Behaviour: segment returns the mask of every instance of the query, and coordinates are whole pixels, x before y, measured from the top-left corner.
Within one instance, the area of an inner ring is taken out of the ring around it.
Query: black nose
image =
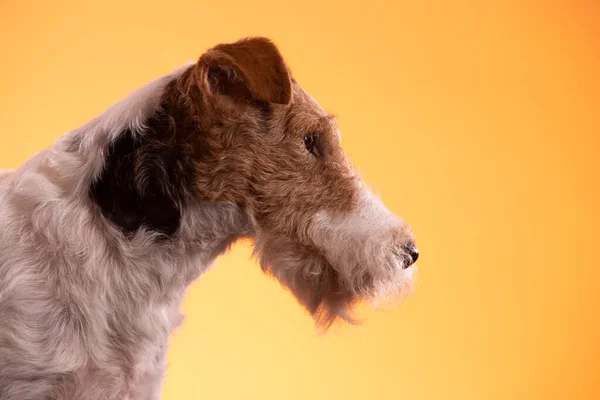
[[[419,257],[419,251],[415,244],[411,243],[405,247],[405,250],[410,257],[410,261],[406,263],[406,268],[407,268],[416,262]]]

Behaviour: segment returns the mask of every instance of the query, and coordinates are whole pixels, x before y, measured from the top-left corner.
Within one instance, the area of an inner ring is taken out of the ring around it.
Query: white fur
[[[311,232],[312,238],[316,244],[322,247],[330,262],[345,281],[348,288],[354,288],[361,295],[380,300],[389,296],[397,297],[412,291],[413,275],[417,267],[406,268],[407,254],[402,246],[408,244],[404,238],[408,239],[412,238],[407,225],[399,218],[389,211],[381,201],[359,181],[361,197],[357,211],[345,216],[333,216],[326,212],[319,212],[315,217]],[[365,288],[364,282],[365,274],[374,280],[373,285],[366,285],[369,291],[365,293],[360,292]]]
[[[0,172],[0,184],[1,184],[6,181],[7,181],[9,177],[13,171],[11,170],[3,170],[1,171]]]
[[[181,69],[172,74],[156,80],[109,109],[98,118],[60,138],[51,148],[38,154],[14,171],[0,173],[0,395],[1,400],[64,398],[54,390],[73,390],[72,398],[81,400],[120,399],[149,399],[158,397],[164,368],[164,354],[169,335],[181,320],[178,308],[187,285],[201,274],[236,238],[253,228],[244,213],[235,206],[226,204],[199,204],[185,209],[179,235],[167,244],[157,245],[153,240],[154,234],[142,230],[128,240],[101,216],[87,195],[90,183],[102,168],[106,143],[127,127],[137,130],[143,127],[143,122],[158,106],[158,100],[166,84],[181,74]]]

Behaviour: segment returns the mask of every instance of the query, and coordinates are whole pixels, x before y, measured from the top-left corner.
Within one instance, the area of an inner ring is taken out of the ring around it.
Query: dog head
[[[293,78],[277,47],[266,38],[250,38],[229,44],[221,44],[209,50],[167,87],[162,97],[160,110],[146,125],[145,149],[128,158],[133,173],[130,184],[154,193],[152,198],[159,203],[160,197],[176,198],[170,210],[149,204],[147,210],[139,210],[145,199],[133,199],[129,210],[122,211],[122,222],[129,221],[127,215],[145,215],[160,208],[159,216],[145,222],[154,222],[168,234],[174,234],[178,227],[171,222],[184,209],[188,196],[202,203],[236,205],[251,221],[250,235],[255,240],[255,252],[263,270],[276,278],[293,293],[324,328],[338,317],[349,320],[352,305],[358,301],[401,293],[410,288],[413,265],[419,255],[410,230],[403,220],[392,213],[367,188],[351,166],[342,149],[340,133],[334,117],[323,109]],[[118,173],[111,178],[98,180],[100,185],[124,179],[127,174]],[[121,145],[134,150],[136,138]],[[105,209],[111,209],[111,198],[105,198]],[[140,223],[133,221],[132,229]]]

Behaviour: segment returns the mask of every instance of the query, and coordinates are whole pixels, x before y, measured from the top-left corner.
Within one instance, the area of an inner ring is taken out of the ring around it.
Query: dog
[[[365,185],[344,154],[336,121],[296,82],[275,43],[264,37],[252,37],[212,47],[193,62],[138,89],[95,119],[59,138],[51,147],[34,156],[17,169],[0,173],[0,398],[4,400],[44,399],[111,399],[145,400],[160,398],[168,337],[183,319],[178,310],[186,288],[241,237],[254,241],[254,253],[263,271],[277,279],[314,318],[317,326],[326,330],[335,320],[355,322],[351,312],[355,303],[400,296],[411,291],[418,252],[411,229],[403,219],[393,214]]]

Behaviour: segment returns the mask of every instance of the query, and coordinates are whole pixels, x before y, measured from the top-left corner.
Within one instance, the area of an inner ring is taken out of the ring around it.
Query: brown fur
[[[291,288],[310,312],[327,325],[356,299],[343,290],[333,268],[327,263],[308,233],[310,217],[320,211],[328,211],[335,215],[344,215],[352,212],[358,201],[357,177],[351,168],[340,145],[335,119],[320,108],[292,79],[277,48],[267,39],[245,39],[230,45],[220,45],[209,51],[163,95],[163,103],[177,111],[172,127],[177,127],[177,141],[190,144],[189,153],[196,165],[196,192],[199,199],[210,202],[230,201],[249,211],[255,218],[265,242],[260,251],[271,256],[260,258],[264,270],[277,276],[282,283]],[[284,273],[271,268],[280,251],[289,251],[291,246],[296,247],[299,266]],[[306,135],[318,136],[319,156],[308,155],[303,140]],[[327,195],[323,194],[322,187],[327,187]]]

